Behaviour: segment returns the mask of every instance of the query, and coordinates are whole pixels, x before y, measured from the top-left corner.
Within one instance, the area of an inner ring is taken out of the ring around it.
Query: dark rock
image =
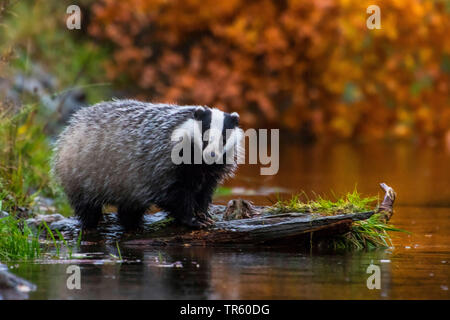
[[[75,217],[68,217],[70,218],[65,218],[52,222],[49,226],[50,230],[69,231],[78,231],[80,226],[80,225],[78,221]]]
[[[27,299],[29,292],[36,290],[36,286],[33,284],[9,272],[7,267],[0,264],[0,300],[8,300]]]
[[[30,71],[28,74],[17,73],[13,79],[4,78],[0,78],[0,96],[2,96],[4,101],[14,106],[20,106],[23,104],[21,100],[23,94],[31,96],[39,100],[45,111],[49,116],[50,121],[47,128],[52,134],[58,133],[64,126],[72,114],[81,108],[88,105],[84,90],[77,88],[71,88],[57,92],[59,88],[58,82],[56,78],[43,69],[40,65],[32,63]]]
[[[55,222],[60,221],[65,219],[65,217],[60,214],[56,213],[57,214],[39,214],[37,215],[33,218],[28,219],[25,221],[29,227],[34,228],[36,228],[40,226],[44,221],[49,225]]]

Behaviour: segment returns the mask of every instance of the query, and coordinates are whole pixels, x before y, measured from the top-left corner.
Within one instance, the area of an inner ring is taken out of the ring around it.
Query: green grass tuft
[[[58,212],[68,215],[71,211],[65,196],[51,184],[49,155],[51,155],[51,146],[48,138],[43,131],[45,124],[40,117],[37,105],[28,105],[16,110],[9,106],[0,103],[0,160],[0,198],[4,210],[14,215],[19,207],[29,207],[37,194],[55,199],[55,205]]]
[[[375,210],[379,202],[377,197],[363,197],[355,190],[334,201],[318,196],[314,199],[310,200],[305,193],[292,196],[290,200],[279,200],[271,207],[267,211],[274,214],[293,212],[297,212],[315,214],[327,216],[334,215],[364,212]],[[353,222],[352,229],[345,234],[326,239],[327,245],[336,249],[359,249],[384,248],[392,246],[391,239],[388,232],[407,232],[397,228],[383,220],[382,214],[374,214],[369,219]],[[302,195],[306,198],[306,202],[300,201]]]
[[[268,209],[269,212],[274,214],[291,212],[314,213],[325,215],[334,215],[348,213],[353,213],[369,211],[373,209],[375,204],[378,200],[378,197],[363,197],[355,189],[352,193],[348,193],[344,196],[334,201],[318,196],[312,200],[307,199],[306,203],[301,201],[301,195],[308,197],[305,193],[294,195],[290,200],[278,200],[273,206]]]
[[[17,220],[13,217],[9,216],[0,219],[0,261],[6,261],[31,260],[40,257],[41,253],[41,249],[39,241],[39,231],[36,235],[22,220]]]
[[[343,235],[334,238],[328,243],[333,247],[337,249],[341,248],[344,249],[362,249],[385,248],[393,246],[388,232],[408,232],[398,228],[396,228],[391,224],[384,221],[383,216],[379,214],[375,214],[366,220],[357,221],[353,222],[351,231]]]

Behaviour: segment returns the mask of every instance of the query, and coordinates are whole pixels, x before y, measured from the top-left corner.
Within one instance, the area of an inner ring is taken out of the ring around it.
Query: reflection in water
[[[280,169],[277,175],[271,176],[259,176],[259,165],[245,165],[240,167],[237,178],[229,182],[229,186],[246,187],[252,189],[276,187],[286,188],[294,192],[304,191],[330,195],[331,193],[340,194],[350,191],[356,186],[361,193],[368,194],[381,194],[378,184],[383,181],[394,187],[398,194],[397,205],[434,206],[441,206],[450,207],[450,152],[442,146],[434,148],[427,148],[403,144],[379,144],[367,145],[338,144],[305,147],[290,145],[285,145],[280,148]],[[268,200],[263,197],[258,202]]]
[[[195,247],[171,248],[122,245],[122,256],[131,262],[121,264],[99,260],[103,264],[81,263],[82,290],[70,290],[66,288],[66,264],[21,264],[12,271],[38,285],[38,290],[30,295],[33,299],[89,298],[142,299],[202,299],[206,298],[245,299],[273,298],[300,299],[397,299],[401,298],[422,299],[449,299],[450,251],[450,152],[444,148],[426,148],[407,145],[386,145],[360,146],[340,144],[331,146],[297,147],[292,145],[281,148],[279,173],[272,177],[259,176],[259,166],[244,166],[238,171],[238,176],[226,184],[231,187],[243,187],[254,190],[268,188],[311,191],[330,196],[332,191],[337,195],[353,190],[356,184],[362,194],[382,194],[378,186],[378,182],[385,182],[394,187],[398,195],[395,214],[392,221],[397,227],[408,230],[412,234],[394,234],[394,248],[370,251],[338,252],[292,248],[250,248],[246,247],[210,248]],[[369,290],[366,285],[368,275],[366,269],[372,263],[381,267],[381,290]],[[82,248],[83,252],[103,252],[106,259],[115,251],[114,245],[105,244]],[[260,204],[276,199],[276,194],[271,195],[245,196]],[[217,199],[224,204],[231,197]]]

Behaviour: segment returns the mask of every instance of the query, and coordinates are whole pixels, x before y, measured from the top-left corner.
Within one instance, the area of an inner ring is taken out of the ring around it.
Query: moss
[[[305,193],[294,195],[290,200],[279,200],[266,211],[274,214],[292,212],[315,213],[323,215],[334,215],[346,213],[354,213],[368,211],[372,210],[376,201],[378,200],[378,197],[363,197],[355,189],[352,193],[348,193],[344,196],[334,201],[318,196],[312,200],[308,200],[305,202],[301,201],[301,196],[308,198]]]
[[[279,200],[272,206],[267,209],[267,212],[275,214],[291,212],[300,212],[328,216],[332,215],[347,214],[376,210],[378,202],[378,197],[364,197],[355,190],[334,201],[318,196],[314,199],[303,202],[300,200],[302,196],[308,198],[305,193],[294,195],[290,200]],[[368,219],[353,222],[351,230],[345,234],[326,239],[320,243],[338,249],[366,249],[388,247],[392,246],[391,239],[388,232],[406,232],[406,231],[396,228],[384,220],[384,216],[380,214],[374,214]]]
[[[151,225],[149,228],[150,230],[148,231],[154,232],[162,229],[165,228],[173,223],[174,223],[175,219],[172,217],[168,217],[152,224]]]

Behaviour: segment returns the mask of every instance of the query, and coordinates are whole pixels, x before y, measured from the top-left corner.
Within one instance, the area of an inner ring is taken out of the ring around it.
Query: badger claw
[[[201,220],[203,222],[207,222],[205,223],[211,224],[215,222],[213,219],[212,215],[208,212],[200,212],[195,215],[197,219]]]
[[[188,218],[182,220],[181,222],[185,225],[189,227],[198,229],[207,228],[211,226],[214,222],[213,220],[207,217],[202,217],[197,215],[196,217]]]

